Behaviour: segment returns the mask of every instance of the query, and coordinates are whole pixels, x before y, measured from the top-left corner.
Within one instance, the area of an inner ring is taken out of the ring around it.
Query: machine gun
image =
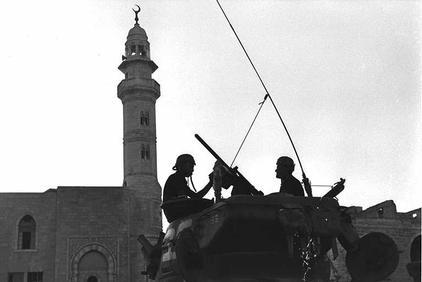
[[[195,134],[195,138],[211,153],[214,157],[225,169],[228,173],[223,177],[223,183],[222,187],[226,189],[233,185],[233,187],[231,195],[263,195],[263,193],[255,188],[238,170],[237,166],[233,168],[228,165],[198,134]]]
[[[340,177],[340,181],[335,183],[332,187],[333,188],[322,197],[330,198],[334,198],[343,191],[345,187],[344,188],[345,179],[341,178]]]

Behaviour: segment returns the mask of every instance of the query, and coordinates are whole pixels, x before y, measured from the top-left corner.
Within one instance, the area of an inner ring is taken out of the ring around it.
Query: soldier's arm
[[[188,188],[189,192],[188,196],[193,199],[199,199],[204,197],[208,192],[211,189],[212,185],[212,181],[209,181],[202,190],[201,190],[196,193]]]

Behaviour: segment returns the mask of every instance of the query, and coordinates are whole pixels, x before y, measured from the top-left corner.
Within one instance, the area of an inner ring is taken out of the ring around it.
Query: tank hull
[[[313,243],[312,257],[313,263],[323,261],[326,253],[331,247],[335,238],[340,232],[340,215],[338,203],[332,199],[310,198],[289,196],[285,194],[277,193],[265,196],[235,196],[220,202],[198,213],[173,221],[168,227],[162,248],[163,256],[157,276],[159,281],[208,281],[301,281],[306,270],[304,266],[305,254],[309,250],[308,246],[311,239]],[[326,276],[327,271],[316,271],[314,267],[310,275],[314,277]]]

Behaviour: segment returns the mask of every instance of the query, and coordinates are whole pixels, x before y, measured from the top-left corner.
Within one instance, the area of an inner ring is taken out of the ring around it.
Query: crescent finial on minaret
[[[136,4],[135,6],[139,9],[136,10],[132,8],[132,9],[135,13],[135,21],[137,25],[138,23],[138,19],[139,21],[138,14],[139,13],[141,9],[139,5]]]

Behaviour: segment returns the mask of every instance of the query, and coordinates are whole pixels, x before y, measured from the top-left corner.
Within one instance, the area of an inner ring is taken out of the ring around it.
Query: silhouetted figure
[[[282,156],[277,160],[276,176],[278,178],[281,180],[280,191],[286,193],[296,196],[304,196],[303,188],[299,180],[298,180],[291,174],[293,173],[295,164],[291,158],[286,156]]]
[[[211,176],[210,179],[203,189],[198,192],[192,191],[188,185],[186,178],[191,177],[194,170],[195,163],[194,159],[191,155],[187,154],[183,154],[177,157],[176,163],[173,168],[176,172],[168,177],[164,187],[163,196],[163,202],[171,200],[181,196],[186,196],[193,199],[199,199],[204,197],[208,192],[212,186],[212,180]]]

